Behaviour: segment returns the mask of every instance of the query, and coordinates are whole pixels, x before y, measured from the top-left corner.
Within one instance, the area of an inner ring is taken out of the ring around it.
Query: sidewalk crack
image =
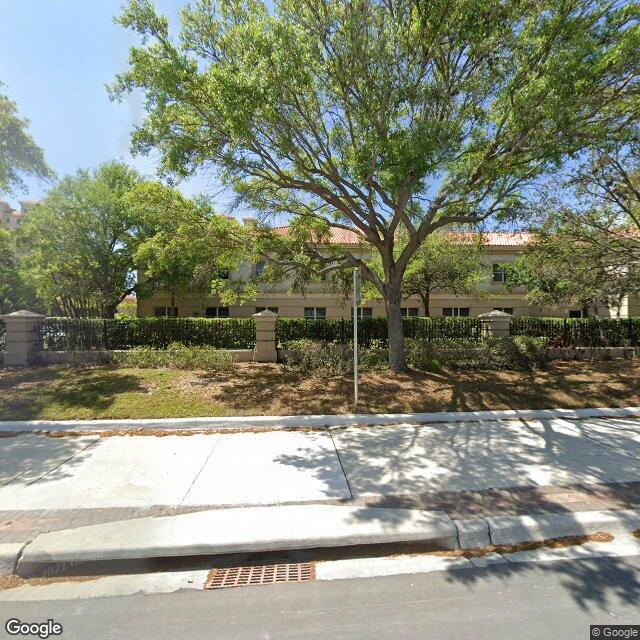
[[[331,430],[329,427],[328,432],[330,437],[339,463],[349,491],[350,497],[352,500],[354,497],[353,492],[348,478],[346,473],[337,447]]]
[[[218,434],[218,437],[215,442],[211,450],[205,460],[200,469],[189,486],[186,492],[180,502],[181,507],[183,505],[186,498],[205,467],[209,461],[213,453],[217,447],[219,443],[222,436]]]

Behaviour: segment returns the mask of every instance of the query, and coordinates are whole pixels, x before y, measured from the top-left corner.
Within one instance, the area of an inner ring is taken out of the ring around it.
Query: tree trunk
[[[401,288],[400,284],[395,285],[387,283],[385,301],[388,329],[389,361],[390,367],[393,371],[400,372],[404,372],[408,371],[408,367],[406,359],[405,343],[401,310]]]
[[[421,296],[423,304],[425,317],[430,317],[430,292],[427,292]]]

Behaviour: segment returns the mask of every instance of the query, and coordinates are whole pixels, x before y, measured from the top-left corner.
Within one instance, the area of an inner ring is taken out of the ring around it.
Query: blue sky
[[[30,131],[36,141],[44,150],[47,161],[59,176],[73,172],[80,167],[94,167],[104,161],[116,158],[125,160],[146,174],[152,175],[155,170],[154,158],[131,158],[129,151],[130,130],[143,116],[141,101],[136,96],[121,104],[110,102],[104,86],[113,80],[116,73],[125,69],[129,48],[136,43],[134,34],[113,23],[113,16],[118,13],[122,3],[118,0],[0,0],[0,14],[2,21],[2,37],[0,41],[0,81],[7,85],[0,89],[18,104],[19,113],[31,121]],[[215,196],[221,207],[227,199],[220,194],[214,177],[201,176],[179,185],[186,194],[202,192]],[[27,178],[28,191],[7,199],[14,205],[20,199],[40,199],[48,186]],[[184,0],[155,0],[158,10],[168,16],[174,25]]]

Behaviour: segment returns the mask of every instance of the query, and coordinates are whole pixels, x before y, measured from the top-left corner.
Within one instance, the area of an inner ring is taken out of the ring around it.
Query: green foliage
[[[143,154],[159,151],[162,172],[182,178],[213,164],[241,203],[262,216],[287,216],[297,233],[290,243],[273,237],[279,268],[287,263],[305,273],[359,266],[385,300],[394,335],[390,357],[394,370],[406,365],[399,320],[402,279],[412,256],[430,233],[453,224],[475,224],[492,216],[509,217],[519,212],[535,181],[588,147],[598,146],[613,136],[624,140],[637,116],[640,52],[637,5],[599,0],[534,0],[525,4],[519,0],[400,0],[388,3],[377,0],[277,0],[273,1],[197,0],[183,9],[181,30],[173,30],[148,0],[130,0],[117,21],[137,33],[142,43],[131,50],[128,68],[110,88],[115,99],[137,90],[144,94],[147,117],[133,135],[134,148]],[[380,254],[384,268],[382,277],[369,268],[361,248],[325,247],[330,229],[353,231],[362,246]],[[409,238],[399,255],[393,251],[399,232]]]
[[[37,298],[33,287],[28,275],[21,267],[21,262],[14,245],[15,234],[0,228],[0,314],[8,313],[25,308],[35,312],[43,310],[43,306]]]
[[[286,355],[285,366],[321,377],[331,377],[345,375],[352,371],[353,361],[353,352],[349,345],[310,339],[301,339],[288,342],[285,346]]]
[[[155,349],[165,349],[173,342],[180,342],[188,346],[207,346],[223,349],[250,349],[255,346],[256,334],[255,324],[252,318],[139,318],[126,316],[113,319],[96,320],[90,319],[46,318],[42,328],[45,349],[58,351],[103,349],[129,349],[137,347],[147,347]]]
[[[578,221],[571,224],[561,222],[537,233],[520,257],[505,267],[508,274],[507,289],[512,290],[518,287],[526,287],[526,299],[532,306],[551,307],[565,305],[578,307],[586,313],[597,313],[600,308],[619,308],[625,296],[640,288],[640,265],[624,258],[613,262],[603,233],[599,241],[587,242],[580,240],[578,227],[588,230]]]
[[[427,238],[414,255],[408,265],[403,282],[403,294],[407,296],[418,295],[422,301],[425,315],[429,316],[429,304],[431,292],[442,291],[458,295],[471,296],[477,298],[486,295],[483,285],[487,278],[487,267],[482,264],[483,252],[482,243],[480,234],[477,242],[469,241],[470,235],[462,233],[434,233]]]
[[[27,131],[29,121],[19,116],[17,106],[9,97],[0,93],[0,193],[12,194],[17,190],[23,190],[25,186],[22,177],[24,175],[30,175],[42,179],[52,179],[53,173],[46,163],[42,150],[38,147]]]
[[[156,182],[146,182],[135,187],[127,196],[127,201],[138,223],[144,232],[134,254],[134,261],[138,268],[140,280],[136,287],[138,294],[145,296],[160,291],[174,295],[186,294],[207,296],[212,295],[220,296],[223,302],[229,304],[243,297],[249,297],[256,292],[250,285],[241,281],[223,281],[218,274],[236,269],[244,259],[250,259],[249,247],[243,228],[235,221],[216,214],[208,201],[202,198],[187,199],[178,191]]]
[[[302,318],[290,318],[278,317],[276,325],[276,340],[278,344],[305,338],[345,344],[352,343],[353,331],[353,320],[347,319],[309,320]],[[478,318],[452,317],[406,318],[403,321],[405,335],[429,340],[438,339],[459,339],[476,340],[480,337],[481,323]],[[360,318],[358,322],[358,344],[364,348],[388,347],[387,318]]]
[[[48,302],[49,307],[71,317],[112,317],[120,301],[135,288],[135,280],[133,255],[139,232],[139,225],[127,200],[128,193],[143,180],[139,174],[119,161],[102,164],[96,171],[79,170],[75,175],[63,178],[29,214],[18,233],[17,239],[25,269],[33,279],[39,297]]]
[[[353,372],[353,351],[351,346],[334,342],[329,342],[305,338],[291,341],[283,346],[286,354],[285,367],[322,377],[331,377],[349,374]],[[363,348],[358,351],[358,365],[361,372],[388,369],[388,351],[380,348]]]
[[[408,340],[408,358],[411,365],[419,370],[437,372],[444,368],[463,370],[491,369],[496,370],[530,370],[546,367],[549,361],[549,347],[545,338],[517,337],[494,338],[475,343],[451,340],[429,341],[417,339]]]
[[[150,368],[163,368],[189,370],[202,370],[209,373],[224,373],[233,371],[235,359],[232,352],[205,346],[188,346],[178,342],[169,344],[166,350],[141,347],[137,347],[128,351],[119,353],[109,353],[108,361],[125,367]]]
[[[640,346],[640,318],[615,319],[611,318],[587,318],[577,319],[545,318],[517,316],[511,320],[510,331],[512,335],[533,336],[541,336],[549,338],[551,345],[561,347],[596,347]]]

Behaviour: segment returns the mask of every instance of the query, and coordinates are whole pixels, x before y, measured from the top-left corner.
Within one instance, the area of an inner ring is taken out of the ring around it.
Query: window
[[[450,317],[468,317],[470,314],[470,308],[454,308],[444,307],[443,310],[443,316]]]
[[[507,280],[507,275],[503,264],[497,263],[493,263],[492,281],[495,283],[505,283]]]
[[[255,266],[255,273],[256,277],[260,276],[262,273],[266,265],[266,261],[262,260],[263,261],[258,261]]]
[[[414,307],[408,308],[404,307],[402,308],[401,309],[401,313],[402,317],[418,317],[418,308],[412,308]]]
[[[503,307],[501,308],[497,307],[492,309],[495,311],[501,311],[510,315],[514,315],[514,308],[508,307]]]
[[[585,317],[582,310],[570,310],[569,313],[569,318],[581,318]]]
[[[373,311],[371,307],[358,307],[357,310],[357,317],[360,318],[369,318],[373,317]]]
[[[178,307],[154,307],[154,317],[178,317]]]
[[[255,308],[255,313],[259,313],[263,311],[268,310],[272,312],[277,314],[278,312],[278,307],[267,307],[261,306]]]
[[[311,319],[315,320],[322,319],[326,319],[326,308],[322,307],[306,307],[304,310],[304,317],[307,319]]]
[[[205,317],[229,318],[229,307],[207,307],[205,310]]]

